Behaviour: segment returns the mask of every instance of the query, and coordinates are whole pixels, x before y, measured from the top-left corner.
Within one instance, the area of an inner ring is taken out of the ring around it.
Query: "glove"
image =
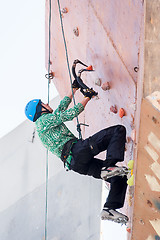
[[[92,88],[90,89],[81,89],[82,94],[83,92],[84,97],[87,97],[91,99],[92,97],[98,95],[97,91],[96,93]]]
[[[81,88],[80,87],[77,80],[74,80],[72,84],[72,88],[77,89]]]

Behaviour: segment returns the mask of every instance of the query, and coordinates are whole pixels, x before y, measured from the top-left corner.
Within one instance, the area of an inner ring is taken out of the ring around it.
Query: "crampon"
[[[127,175],[129,171],[128,168],[124,167],[118,167],[114,166],[116,167],[111,167],[103,169],[102,168],[101,175],[102,179],[105,180],[106,180],[112,177],[117,176],[123,176]]]
[[[126,225],[128,221],[129,220],[127,216],[115,210],[111,209],[104,208],[101,213],[101,220],[107,220],[122,224],[122,225],[124,224]]]

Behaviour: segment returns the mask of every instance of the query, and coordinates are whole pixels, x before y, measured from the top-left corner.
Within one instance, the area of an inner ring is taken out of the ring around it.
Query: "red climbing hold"
[[[117,108],[115,104],[114,106],[112,106],[110,107],[110,111],[116,114],[117,112]]]
[[[106,82],[102,84],[102,88],[104,91],[109,90],[110,90],[110,86],[109,82]]]

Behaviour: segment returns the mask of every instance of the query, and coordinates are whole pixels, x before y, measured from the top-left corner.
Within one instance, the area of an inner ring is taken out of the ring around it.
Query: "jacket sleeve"
[[[71,102],[71,99],[69,97],[65,96],[61,101],[59,105],[55,111],[54,110],[55,113],[60,112],[62,112],[66,110]]]
[[[65,110],[67,111],[61,113],[60,116],[62,122],[70,121],[74,119],[76,117],[84,110],[84,106],[80,103],[78,103],[78,104],[68,110]]]
[[[60,112],[57,111],[55,114],[55,112],[52,114],[46,114],[46,119],[47,120],[43,119],[43,123],[44,123],[46,127],[45,129],[47,130],[49,128],[56,127],[64,122],[73,120],[76,117],[84,110],[84,106],[80,103],[78,103],[78,104],[68,110]]]

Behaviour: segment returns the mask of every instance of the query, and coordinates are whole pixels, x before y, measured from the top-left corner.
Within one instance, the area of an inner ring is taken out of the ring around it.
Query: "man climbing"
[[[126,138],[126,130],[124,126],[120,125],[112,126],[103,130],[84,140],[76,138],[70,130],[66,127],[65,122],[73,120],[77,116],[83,111],[86,105],[95,95],[95,90],[89,89],[83,92],[84,97],[82,101],[70,109],[67,109],[72,99],[73,95],[80,87],[78,82],[75,79],[72,85],[73,91],[62,99],[57,109],[53,112],[53,110],[48,104],[44,104],[40,99],[35,99],[31,101],[26,105],[25,112],[27,118],[34,122],[35,122],[37,133],[44,146],[50,151],[61,159],[67,169],[72,170],[80,174],[91,176],[98,179],[102,179],[110,183],[110,189],[109,194],[101,214],[101,218],[102,220],[106,219],[125,224],[128,220],[128,217],[115,210],[124,206],[124,203],[127,185],[127,168],[115,166],[115,164],[124,160],[124,154]],[[95,157],[96,155],[107,149],[106,158],[104,161]]]

